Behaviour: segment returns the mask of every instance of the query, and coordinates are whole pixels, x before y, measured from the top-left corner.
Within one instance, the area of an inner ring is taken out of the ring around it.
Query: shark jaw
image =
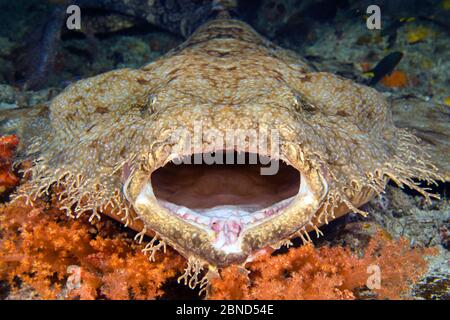
[[[147,227],[157,232],[166,242],[188,258],[193,256],[211,265],[222,267],[234,263],[242,263],[252,258],[258,251],[270,246],[275,246],[310,222],[320,206],[326,186],[314,176],[308,175],[281,160],[278,172],[273,175],[261,175],[261,164],[222,164],[218,165],[166,163],[149,174],[144,172],[136,172],[130,176],[129,182],[125,184],[125,194],[132,203],[137,213]]]

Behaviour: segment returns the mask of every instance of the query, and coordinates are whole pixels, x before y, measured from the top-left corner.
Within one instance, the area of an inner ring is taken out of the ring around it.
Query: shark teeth
[[[259,223],[283,210],[293,201],[294,197],[292,197],[281,201],[269,207],[256,211],[256,206],[245,206],[223,205],[205,209],[192,209],[169,202],[160,200],[157,201],[161,206],[182,219],[201,226],[212,231],[215,237],[213,245],[218,248],[229,253],[232,252],[240,252],[239,237],[243,230],[252,225]]]
[[[308,204],[314,202],[314,195],[311,191],[306,179],[302,176],[299,191],[297,195],[281,201],[263,209],[256,205],[222,205],[210,208],[192,209],[156,198],[150,183],[145,184],[141,190],[135,202],[135,206],[141,206],[150,207],[156,203],[161,207],[165,209],[173,215],[191,224],[195,225],[211,234],[211,242],[214,247],[225,253],[238,253],[242,252],[242,238],[243,231],[270,219],[283,211],[294,202],[299,203]]]

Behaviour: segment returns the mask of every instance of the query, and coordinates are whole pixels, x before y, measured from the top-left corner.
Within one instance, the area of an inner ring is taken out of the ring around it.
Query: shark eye
[[[143,118],[152,114],[155,113],[156,109],[157,96],[153,94],[150,94],[147,99],[147,103],[139,106],[139,109],[141,117]]]
[[[300,103],[301,102],[299,97],[296,95],[294,95],[293,99],[294,103],[294,107],[297,112],[299,112],[301,110]]]
[[[149,110],[152,114],[153,113],[155,112],[155,108],[157,100],[157,96],[153,94],[152,93],[149,97]]]
[[[312,104],[308,102],[304,99],[302,99],[299,95],[295,94],[293,98],[294,102],[294,107],[297,112],[304,112],[302,111],[311,112],[315,112],[317,109],[317,107]]]

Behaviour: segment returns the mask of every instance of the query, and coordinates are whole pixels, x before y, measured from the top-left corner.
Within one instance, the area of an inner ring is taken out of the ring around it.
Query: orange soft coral
[[[142,246],[136,244],[131,235],[126,234],[118,224],[106,218],[92,225],[85,219],[73,220],[68,218],[52,204],[38,203],[34,209],[17,200],[0,209],[0,278],[9,282],[13,288],[18,279],[38,293],[41,298],[100,299],[153,299],[164,295],[163,284],[181,274],[185,262],[177,253],[170,251],[165,254],[158,254],[155,262],[148,261],[148,257],[141,253]],[[210,299],[354,299],[359,297],[359,291],[364,289],[369,275],[367,267],[377,265],[381,271],[381,287],[373,292],[375,298],[400,299],[410,283],[415,281],[426,268],[424,255],[432,253],[432,249],[410,249],[407,239],[391,240],[379,233],[369,243],[362,258],[345,247],[327,247],[315,248],[311,245],[291,249],[286,253],[273,256],[268,253],[262,255],[246,266],[248,270],[235,266],[221,270],[221,279],[212,279]],[[68,283],[72,282],[73,268],[80,271],[81,283],[77,286],[67,287]]]
[[[367,290],[366,283],[371,274],[370,266],[376,266],[380,268],[381,284],[380,288],[373,291],[373,298],[384,299],[397,299],[402,298],[409,285],[418,279],[421,274],[426,270],[425,254],[431,254],[435,251],[431,249],[410,249],[407,239],[401,239],[397,241],[387,239],[379,232],[369,243],[363,257],[358,257],[347,248],[339,247],[322,247],[317,249],[310,245],[290,249],[287,254],[272,256],[265,254],[247,266],[251,272],[247,275],[235,266],[229,267],[221,271],[221,279],[212,280],[212,299],[354,299],[359,297],[358,292],[363,289]]]
[[[390,75],[386,75],[386,76],[382,78],[381,83],[385,86],[391,88],[402,88],[407,86],[408,84],[408,79],[407,74],[401,71],[393,71]]]
[[[13,153],[18,145],[19,141],[16,135],[11,135],[9,136],[4,136],[0,137],[0,194],[10,189],[18,184],[19,180],[12,172],[12,159]]]
[[[0,244],[0,278],[12,284],[18,277],[24,284],[33,288],[41,297],[46,299],[67,298],[96,299],[100,298],[117,299],[153,299],[163,294],[161,287],[166,280],[180,273],[183,267],[184,261],[180,256],[171,251],[165,254],[157,255],[155,262],[149,262],[148,257],[141,253],[142,246],[137,244],[115,223],[107,219],[92,225],[85,219],[73,220],[66,217],[62,212],[40,202],[35,210],[19,201],[16,202],[0,209],[0,228],[2,236]],[[74,273],[71,268],[80,269],[81,282],[71,288],[67,288],[68,278]]]

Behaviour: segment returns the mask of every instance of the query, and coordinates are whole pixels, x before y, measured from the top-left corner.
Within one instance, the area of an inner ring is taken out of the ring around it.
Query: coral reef
[[[406,36],[407,42],[411,44],[415,44],[416,43],[424,40],[432,35],[432,30],[429,28],[420,25],[414,28],[411,28],[407,31]]]
[[[390,75],[386,75],[381,81],[382,84],[387,87],[394,88],[399,88],[406,87],[408,84],[408,79],[406,73],[405,73],[401,71],[393,71]]]
[[[435,201],[430,204],[424,204],[422,197],[414,197],[407,194],[399,189],[389,186],[381,198],[372,200],[368,208],[369,215],[368,219],[375,222],[389,233],[395,236],[408,238],[413,243],[420,246],[434,246],[441,245],[445,247],[448,240],[447,232],[450,220],[450,201],[444,195],[442,201]]]
[[[366,293],[366,298],[389,299],[395,299],[406,298],[401,294],[407,291],[409,284],[419,279],[420,275],[426,270],[426,263],[422,255],[434,253],[434,249],[417,249],[411,250],[408,239],[401,239],[396,241],[391,239],[384,232],[378,232],[370,241],[366,247],[364,256],[359,257],[344,247],[325,247],[315,248],[311,245],[290,249],[287,254],[272,256],[268,254],[262,255],[249,265],[250,273],[242,272],[235,266],[228,267],[221,272],[222,279],[212,280],[213,292],[210,298],[225,299],[348,299],[363,298]],[[368,296],[366,284],[371,273],[371,266],[377,266],[380,271],[381,281],[379,289],[374,289]]]
[[[39,201],[32,207],[18,200],[0,208],[0,278],[9,290],[7,294],[11,298],[68,299],[146,299],[165,298],[168,294],[166,286],[181,274],[185,263],[182,257],[169,248],[165,254],[157,254],[153,263],[140,250],[144,247],[135,242],[132,234],[107,217],[92,225],[84,215],[78,220],[69,219],[57,206],[55,199],[47,199],[47,202]],[[246,265],[246,269],[234,265],[221,270],[221,279],[212,279],[210,299],[345,299],[366,298],[391,299],[408,298],[407,292],[411,283],[415,282],[426,269],[424,255],[433,254],[435,249],[411,249],[407,239],[393,240],[384,232],[378,232],[369,242],[363,255],[359,256],[348,248],[340,246],[315,248],[311,245],[288,249],[288,253],[265,253]],[[370,273],[367,268],[372,265],[380,266],[381,284],[380,289],[372,291],[365,286]],[[72,278],[78,269],[81,282],[76,283]],[[183,292],[181,283],[177,289]]]
[[[445,98],[444,99],[444,103],[445,105],[450,106],[450,96]]]
[[[19,181],[18,177],[12,172],[12,156],[14,151],[19,143],[19,139],[15,135],[6,136],[0,137],[0,195],[6,191],[17,185]]]
[[[161,287],[164,282],[181,271],[184,263],[182,258],[169,249],[166,254],[157,256],[155,261],[150,263],[147,256],[140,252],[143,246],[139,245],[116,224],[106,219],[92,225],[84,218],[73,220],[65,216],[61,211],[44,203],[39,203],[34,209],[19,201],[0,209],[0,228],[2,237],[0,247],[0,279],[9,282],[13,291],[25,286],[30,287],[38,294],[37,298],[50,299],[62,298],[81,299],[153,299],[163,294]],[[69,277],[79,271],[81,283],[76,283],[76,279]],[[17,285],[18,280],[21,284]]]

